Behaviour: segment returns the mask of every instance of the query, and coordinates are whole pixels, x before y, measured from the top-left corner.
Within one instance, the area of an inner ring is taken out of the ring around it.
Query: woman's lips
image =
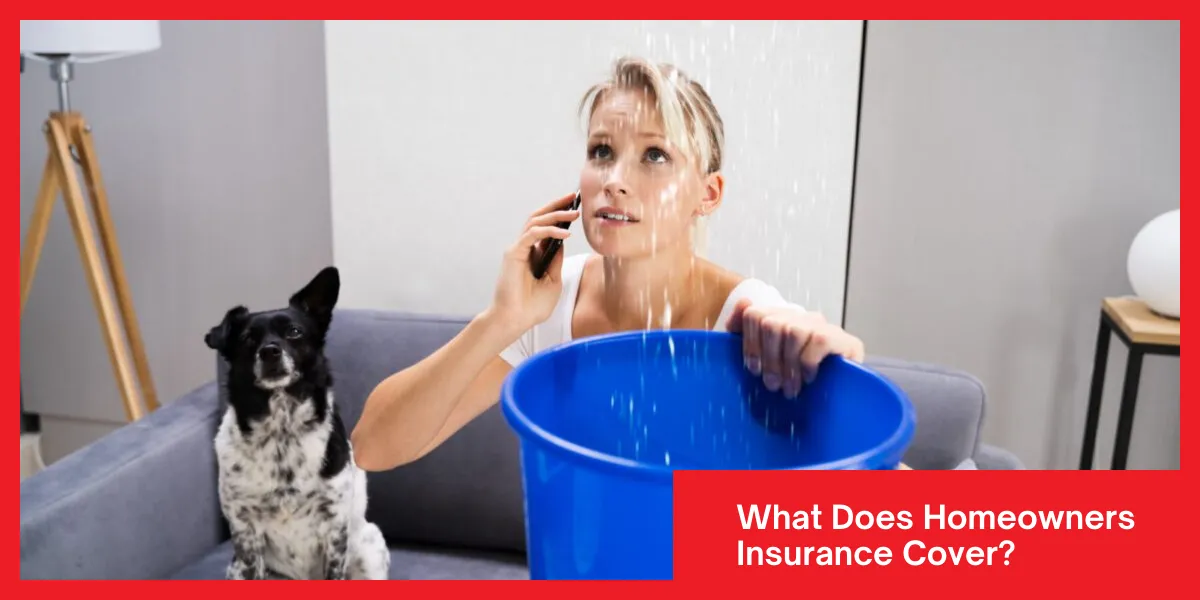
[[[637,223],[638,221],[631,213],[618,209],[610,207],[606,207],[598,210],[594,213],[596,218],[600,220],[603,224],[613,226],[623,226]]]

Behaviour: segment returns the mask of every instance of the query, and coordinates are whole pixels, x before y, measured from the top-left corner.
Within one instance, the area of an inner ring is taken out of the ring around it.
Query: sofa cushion
[[[477,580],[524,580],[530,577],[523,555],[512,553],[477,551],[461,551],[411,545],[407,546],[392,546],[389,580],[452,580],[456,579]],[[224,580],[226,569],[232,558],[232,545],[227,541],[202,558],[174,574],[170,579],[179,580]],[[273,575],[273,579],[281,578]]]

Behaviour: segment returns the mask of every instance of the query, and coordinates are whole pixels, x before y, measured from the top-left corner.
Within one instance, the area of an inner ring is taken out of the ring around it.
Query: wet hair
[[[671,64],[661,63],[656,64],[640,58],[624,57],[615,61],[608,79],[589,88],[580,103],[580,114],[590,117],[607,92],[614,90],[631,90],[642,91],[655,102],[657,111],[663,121],[667,137],[675,147],[691,151],[707,175],[721,170],[724,144],[724,124],[715,106],[704,87],[687,77],[681,70]]]

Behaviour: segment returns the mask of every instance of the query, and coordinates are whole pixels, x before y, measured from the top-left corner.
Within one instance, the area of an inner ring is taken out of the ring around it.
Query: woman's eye
[[[603,160],[609,158],[611,155],[611,148],[607,145],[603,144],[599,144],[589,148],[589,157],[593,159],[599,159]]]
[[[296,326],[292,326],[287,329],[286,336],[289,339],[297,339],[302,335],[302,331]]]
[[[651,148],[646,153],[646,158],[654,163],[663,163],[667,162],[669,158],[665,152],[657,148]]]

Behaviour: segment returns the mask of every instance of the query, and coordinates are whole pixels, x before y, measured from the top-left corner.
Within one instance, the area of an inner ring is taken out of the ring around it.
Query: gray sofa
[[[231,556],[228,533],[218,507],[212,441],[223,408],[216,381],[223,375],[219,366],[213,381],[66,458],[21,483],[21,576],[26,579],[220,579]],[[378,523],[393,547],[392,579],[525,579],[523,504],[516,439],[496,406],[419,462],[369,477],[369,518]],[[971,460],[981,469],[1023,468],[1011,454],[980,443],[979,434],[985,407],[985,389],[974,377],[942,368],[877,358],[869,363],[901,386],[917,405],[919,423],[915,440],[905,459],[914,469],[951,469]],[[465,323],[463,319],[344,309],[335,316],[328,349],[335,372],[337,397],[349,428],[358,421],[365,397],[387,375],[414,363],[450,339]]]

